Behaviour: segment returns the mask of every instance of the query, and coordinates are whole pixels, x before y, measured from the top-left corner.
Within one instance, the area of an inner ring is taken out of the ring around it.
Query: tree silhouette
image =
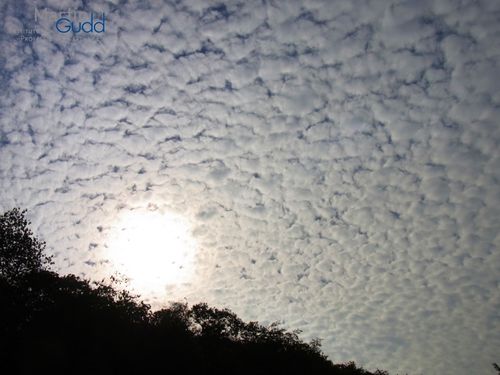
[[[25,218],[25,212],[16,208],[3,214],[0,218],[0,277],[11,283],[28,273],[42,270],[51,264],[51,258],[44,254],[45,244],[34,237],[32,232],[28,226],[28,222]]]
[[[154,312],[137,297],[111,283],[91,282],[72,275],[61,276],[49,270],[51,259],[44,254],[44,243],[37,240],[29,228],[24,211],[14,209],[0,216],[0,374],[34,374],[48,372],[52,374],[217,374],[317,374],[366,375],[372,374],[351,362],[344,364],[332,364],[321,351],[319,339],[306,343],[299,338],[299,331],[288,332],[275,323],[267,327],[255,322],[245,322],[228,309],[217,309],[202,303],[190,307],[184,303],[174,303],[164,309]],[[385,371],[376,371],[376,375],[386,375]]]

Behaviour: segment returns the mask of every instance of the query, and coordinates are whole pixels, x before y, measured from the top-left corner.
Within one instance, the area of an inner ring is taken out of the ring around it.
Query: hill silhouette
[[[25,211],[14,209],[4,213],[0,218],[0,372],[6,374],[36,374],[40,373],[61,374],[300,374],[381,375],[389,373],[379,370],[373,373],[358,367],[353,363],[334,364],[322,353],[319,339],[307,344],[298,337],[299,331],[287,332],[276,324],[264,326],[256,322],[245,322],[228,309],[216,309],[203,303],[190,306],[184,303],[175,303],[159,311],[153,311],[136,296],[118,288],[113,283],[93,282],[71,275],[62,276],[50,270],[51,258],[45,254],[45,244],[34,236],[25,217]]]

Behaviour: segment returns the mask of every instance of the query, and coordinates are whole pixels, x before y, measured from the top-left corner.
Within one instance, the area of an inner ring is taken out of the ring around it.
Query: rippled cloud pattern
[[[32,2],[11,0],[0,5],[0,114],[0,209],[5,210],[18,206],[28,208],[35,231],[47,241],[59,270],[97,279],[110,264],[106,256],[106,238],[118,213],[144,204],[175,210],[191,220],[199,246],[197,274],[203,283],[194,284],[178,295],[175,286],[167,287],[164,296],[144,296],[157,304],[175,297],[228,307],[246,319],[282,320],[287,328],[301,328],[305,339],[321,336],[325,352],[334,362],[352,360],[367,367],[417,374],[455,374],[490,373],[500,347],[500,253],[500,124],[500,1],[317,1],[86,1],[86,8],[106,13],[106,32],[97,37],[62,35],[43,29],[30,41],[21,38],[34,23]],[[52,11],[83,6],[79,1],[38,1],[37,7]]]

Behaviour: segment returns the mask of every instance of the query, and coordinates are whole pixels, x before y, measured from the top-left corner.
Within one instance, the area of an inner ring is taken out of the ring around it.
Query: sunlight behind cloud
[[[89,2],[77,8],[109,14],[106,35],[56,35],[48,28],[38,28],[33,19],[35,1],[4,0],[0,9],[0,49],[7,58],[0,59],[2,91],[0,98],[0,207],[5,210],[18,206],[28,208],[35,232],[43,235],[54,258],[54,270],[100,281],[119,271],[133,279],[127,287],[159,309],[171,301],[206,302],[214,306],[227,307],[248,321],[284,321],[289,329],[302,329],[304,338],[322,337],[326,354],[335,362],[355,361],[369,368],[383,367],[391,373],[456,374],[488,374],[500,348],[499,230],[500,198],[500,98],[498,86],[500,31],[500,1],[331,1],[327,0],[267,1],[167,1]],[[191,229],[199,249],[182,256],[182,231],[175,224],[151,225],[161,210],[179,213]],[[38,9],[60,10],[62,0],[36,0]],[[75,0],[65,0],[65,11]]]
[[[129,278],[131,287],[141,293],[150,293],[157,294],[161,293],[167,285],[177,285],[188,282],[194,271],[193,264],[197,246],[191,234],[189,223],[181,216],[171,213],[162,213],[155,211],[130,211],[121,217],[115,227],[108,243],[108,258],[112,265],[113,270]]]

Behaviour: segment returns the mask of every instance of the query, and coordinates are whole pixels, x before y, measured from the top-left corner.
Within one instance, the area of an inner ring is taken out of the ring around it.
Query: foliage
[[[43,270],[51,264],[51,258],[44,254],[45,247],[45,243],[35,238],[32,232],[29,228],[29,223],[25,217],[25,212],[16,208],[7,212],[0,216],[0,277],[10,282],[13,282],[28,273]]]
[[[202,303],[190,307],[184,303],[174,303],[164,309],[154,312],[136,296],[115,287],[115,283],[91,282],[72,275],[61,276],[49,270],[50,258],[43,254],[44,244],[35,238],[29,228],[23,212],[16,209],[1,215],[0,310],[0,372],[11,374],[53,373],[69,374],[132,374],[155,373],[214,374],[312,374],[371,375],[351,362],[346,364],[332,364],[321,351],[319,339],[306,343],[299,338],[300,331],[288,332],[276,323],[266,327],[256,322],[245,322],[228,309],[217,309]],[[387,375],[382,371],[376,371],[376,375]]]

